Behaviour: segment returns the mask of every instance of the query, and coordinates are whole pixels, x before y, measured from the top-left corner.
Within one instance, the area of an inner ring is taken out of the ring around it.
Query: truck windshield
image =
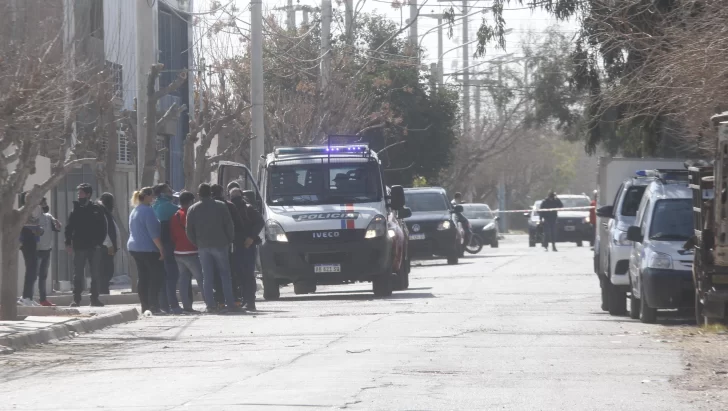
[[[268,174],[267,201],[269,205],[341,204],[348,203],[377,202],[382,200],[382,188],[378,165],[373,163],[348,164],[332,163],[330,164],[279,165],[271,166]]]
[[[632,186],[627,189],[624,195],[622,203],[621,214],[623,216],[628,216],[632,217],[636,216],[643,194],[647,186]]]
[[[650,229],[650,239],[668,241],[682,241],[687,240],[693,236],[693,220],[692,199],[664,199],[656,202],[654,206],[653,216]]]
[[[421,193],[407,192],[405,194],[405,202],[412,212],[422,212],[445,211],[450,210],[445,197],[439,193],[429,193],[425,192]]]

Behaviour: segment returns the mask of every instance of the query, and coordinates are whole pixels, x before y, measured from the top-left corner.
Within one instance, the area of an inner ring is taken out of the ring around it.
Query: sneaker
[[[254,311],[258,310],[256,308],[255,302],[248,302],[244,305],[244,309],[247,311]]]
[[[226,308],[226,307],[225,303],[218,303],[218,309]]]
[[[46,307],[51,307],[56,306],[56,305],[52,303],[46,299],[47,300],[44,300],[40,301],[40,305]]]
[[[201,312],[197,310],[190,308],[186,309],[183,309],[184,312],[190,314],[200,314]]]
[[[212,307],[208,306],[206,309],[206,313],[211,314],[217,314],[220,310],[220,308],[216,307]]]
[[[104,305],[100,300],[96,299],[97,300],[92,300],[90,304],[90,307],[104,307]]]
[[[38,307],[42,306],[41,305],[41,304],[31,299],[30,302],[31,306]]]
[[[171,314],[176,315],[180,315],[184,313],[183,309],[179,307],[175,307],[170,310],[170,312]]]
[[[23,300],[22,298],[18,298],[16,302],[17,306],[24,306]]]
[[[26,298],[22,298],[18,300],[18,305],[28,307],[32,307],[38,305],[32,299]]]
[[[241,301],[235,301],[235,306],[238,307],[243,307],[244,303]]]

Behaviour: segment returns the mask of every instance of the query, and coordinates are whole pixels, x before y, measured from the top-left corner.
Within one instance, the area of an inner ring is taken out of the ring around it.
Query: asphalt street
[[[680,352],[659,339],[659,326],[642,324],[624,317],[613,318],[599,309],[599,287],[592,271],[591,250],[564,243],[557,254],[527,247],[527,238],[515,236],[502,241],[499,249],[485,248],[480,255],[464,258],[458,266],[448,266],[441,260],[418,262],[411,275],[410,289],[386,299],[373,299],[370,284],[322,287],[314,295],[294,296],[291,287],[284,288],[280,302],[259,302],[260,313],[228,316],[153,317],[0,357],[0,410],[262,410],[345,409],[380,410],[685,410],[694,409],[670,380],[684,373]]]

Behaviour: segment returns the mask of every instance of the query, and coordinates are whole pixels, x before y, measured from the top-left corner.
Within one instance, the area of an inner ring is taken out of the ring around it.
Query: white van
[[[647,186],[640,203],[634,225],[628,228],[627,239],[633,242],[629,263],[629,270],[631,289],[630,316],[635,319],[639,318],[642,322],[649,323],[656,322],[657,309],[691,308],[694,304],[694,289],[692,277],[693,251],[684,249],[685,242],[693,236],[693,220],[692,193],[687,184],[687,170],[683,173],[659,174],[657,179]]]
[[[381,164],[376,154],[365,144],[330,145],[295,147],[278,147],[264,157],[260,165],[258,183],[248,184],[244,180],[250,176],[244,166],[227,163],[220,171],[219,180],[223,182],[237,181],[258,192],[258,204],[266,221],[263,243],[260,248],[260,258],[265,300],[278,299],[280,295],[279,285],[293,283],[296,295],[315,292],[317,284],[338,284],[361,281],[372,281],[375,296],[388,296],[396,286],[392,275],[406,265],[406,249],[402,232],[398,227],[398,219],[407,217],[408,209],[404,208],[404,192],[401,186],[392,186],[389,195],[383,182]]]

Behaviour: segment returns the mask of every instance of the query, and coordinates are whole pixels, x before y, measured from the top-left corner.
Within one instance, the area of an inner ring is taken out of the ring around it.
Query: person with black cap
[[[93,190],[89,184],[83,183],[77,187],[78,200],[73,202],[74,206],[69,216],[65,231],[65,242],[68,253],[73,255],[74,274],[73,289],[73,302],[70,306],[77,307],[81,302],[81,295],[85,287],[85,269],[87,262],[90,266],[91,282],[91,306],[99,307],[103,306],[99,298],[101,267],[101,255],[103,251],[108,250],[104,245],[107,240],[107,223],[104,211],[100,206],[91,201]]]
[[[540,206],[539,216],[541,221],[544,225],[544,233],[543,246],[546,251],[548,251],[548,245],[551,241],[553,251],[558,251],[555,246],[556,228],[556,223],[558,215],[558,211],[550,211],[548,210],[563,208],[563,204],[560,199],[556,196],[556,192],[551,191],[547,198],[543,200]]]
[[[114,197],[111,193],[105,192],[100,197],[98,204],[104,212],[107,225],[107,236],[104,245],[106,248],[106,252],[101,251],[101,266],[102,270],[100,278],[100,294],[110,294],[110,284],[115,272],[114,262],[114,258],[119,249],[119,231],[118,226],[115,221],[112,214],[114,207]]]

